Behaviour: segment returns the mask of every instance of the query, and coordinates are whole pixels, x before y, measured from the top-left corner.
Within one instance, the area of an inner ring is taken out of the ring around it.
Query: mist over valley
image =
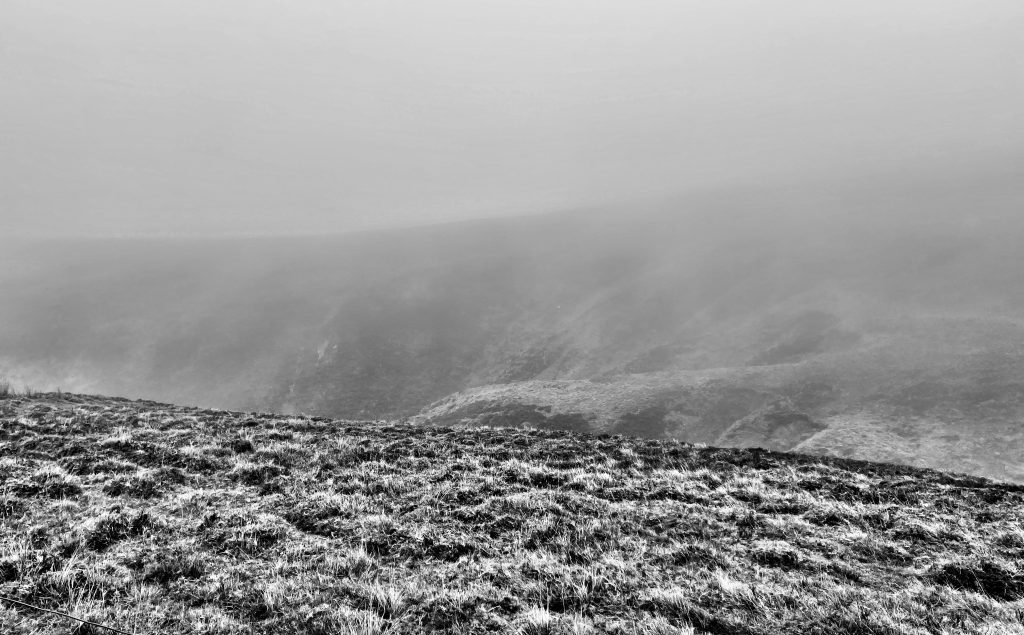
[[[190,239],[72,239],[15,243],[5,249],[0,277],[0,372],[18,386],[139,397],[200,406],[361,419],[411,418],[424,424],[536,426],[676,439],[715,445],[790,450],[945,468],[1011,480],[1024,479],[1024,433],[1018,424],[1024,411],[1024,265],[1017,253],[1024,235],[1023,190],[1005,168],[945,181],[941,172],[872,180],[717,191],[636,205],[318,237]]]

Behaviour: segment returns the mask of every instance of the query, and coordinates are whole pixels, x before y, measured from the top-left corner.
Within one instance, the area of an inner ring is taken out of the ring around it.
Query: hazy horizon
[[[1024,39],[1024,7],[1015,2],[743,2],[505,3],[446,0],[428,5],[407,3],[154,2],[98,1],[39,3],[11,0],[0,28],[0,234],[9,236],[260,235],[331,233],[671,198],[705,190],[847,179],[938,166],[947,180],[949,165],[1019,163],[1024,154]]]

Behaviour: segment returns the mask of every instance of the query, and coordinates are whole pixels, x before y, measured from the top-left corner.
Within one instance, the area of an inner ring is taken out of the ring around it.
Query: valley
[[[142,238],[21,241],[0,251],[0,372],[17,386],[132,396],[203,406],[337,417],[467,425],[533,425],[741,447],[761,447],[953,469],[1020,482],[1024,477],[1024,296],[1024,263],[1017,254],[1024,238],[1023,191],[985,166],[946,184],[935,174],[842,183],[714,191],[636,205],[334,236],[275,238],[172,239]]]

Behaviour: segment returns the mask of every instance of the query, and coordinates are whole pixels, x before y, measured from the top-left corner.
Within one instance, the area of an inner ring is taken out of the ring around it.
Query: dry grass
[[[530,430],[430,428],[199,410],[142,402],[54,394],[0,398],[0,594],[139,633],[611,633],[664,634],[721,633],[1024,633],[1024,487],[894,466],[763,452],[706,448],[679,443]],[[5,633],[67,633],[73,625],[59,617],[0,604],[0,625]]]

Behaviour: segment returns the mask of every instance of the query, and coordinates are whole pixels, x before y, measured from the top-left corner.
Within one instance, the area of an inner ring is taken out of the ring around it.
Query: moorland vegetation
[[[6,395],[0,403],[0,596],[135,633],[431,633],[843,634],[1024,633],[1024,487],[973,477],[891,465],[751,449],[724,449],[660,440],[537,429],[456,428],[221,411],[71,394]],[[5,633],[68,633],[77,626],[68,618],[0,600],[0,625]]]

